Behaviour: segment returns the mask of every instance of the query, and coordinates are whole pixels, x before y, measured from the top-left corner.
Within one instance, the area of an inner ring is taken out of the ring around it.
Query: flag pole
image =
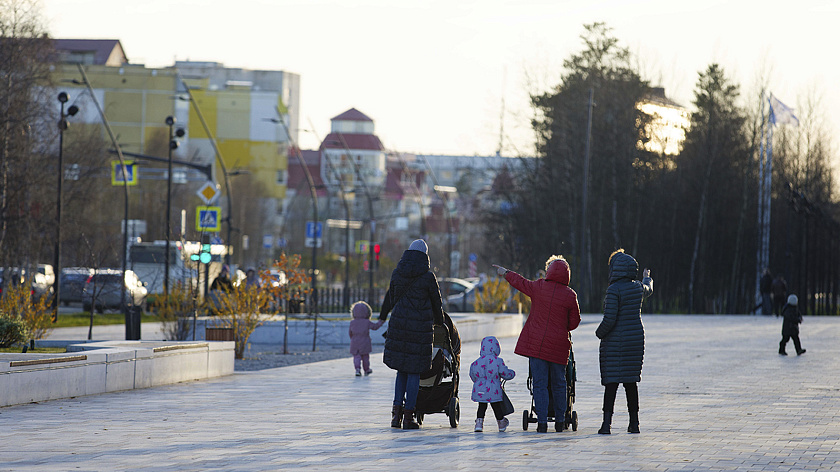
[[[764,113],[764,92],[763,89],[761,93],[760,110],[760,120],[761,130],[759,154],[759,184],[758,207],[758,219],[757,224],[758,230],[756,262],[755,297],[757,305],[761,303],[760,280],[763,270],[763,233],[764,207],[765,201],[764,197],[765,189],[765,150],[764,146],[765,140],[765,129],[766,123]]]

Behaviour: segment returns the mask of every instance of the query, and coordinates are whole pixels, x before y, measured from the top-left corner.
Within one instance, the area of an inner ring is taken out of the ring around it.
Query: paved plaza
[[[640,435],[626,434],[628,418],[622,387],[619,391],[612,435],[598,435],[603,391],[598,373],[598,340],[593,333],[601,316],[587,315],[573,335],[578,370],[576,410],[581,421],[577,432],[536,434],[533,423],[526,432],[522,428],[522,411],[530,407],[527,360],[512,353],[516,338],[500,338],[503,358],[518,374],[506,387],[517,410],[506,433],[497,432],[490,412],[484,434],[472,432],[476,404],[470,400],[469,363],[478,356],[479,342],[464,343],[462,357],[461,426],[453,430],[444,414],[427,415],[420,431],[403,431],[389,428],[394,373],[381,363],[382,354],[372,355],[374,373],[369,377],[355,377],[350,358],[250,372],[240,372],[228,377],[162,387],[0,408],[0,470],[72,470],[95,471],[118,470],[289,470],[293,469],[365,471],[482,470],[773,470],[840,470],[840,317],[806,317],[800,331],[805,355],[778,356],[781,321],[773,316],[645,316],[646,354],[640,387]]]

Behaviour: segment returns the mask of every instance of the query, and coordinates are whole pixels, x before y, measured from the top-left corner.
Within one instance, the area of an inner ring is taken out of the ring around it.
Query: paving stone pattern
[[[311,466],[313,470],[598,470],[686,471],[690,470],[787,471],[840,470],[840,318],[807,317],[800,332],[806,355],[778,356],[781,322],[778,318],[755,316],[646,316],[646,357],[639,390],[641,401],[641,435],[625,433],[628,420],[622,387],[618,396],[612,436],[598,435],[603,391],[598,372],[598,340],[593,334],[600,316],[588,315],[573,336],[578,370],[576,410],[580,418],[579,431],[541,434],[522,430],[522,411],[530,406],[527,360],[512,353],[516,338],[501,338],[502,356],[518,376],[506,386],[517,410],[506,433],[498,433],[490,413],[483,433],[472,432],[476,406],[469,398],[468,364],[478,355],[479,342],[465,343],[462,356],[461,427],[452,430],[444,414],[427,415],[421,431],[394,430],[388,427],[394,374],[381,363],[381,352],[372,356],[374,372],[370,377],[355,377],[351,358],[239,373],[228,377],[156,388],[76,398],[0,409],[0,470],[293,470]]]

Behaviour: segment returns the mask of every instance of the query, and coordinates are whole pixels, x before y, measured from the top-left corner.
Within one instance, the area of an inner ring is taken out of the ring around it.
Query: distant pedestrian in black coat
[[[773,278],[769,269],[765,269],[763,274],[759,282],[759,289],[761,298],[760,305],[763,315],[768,315],[772,314],[772,298],[771,300]]]
[[[782,339],[779,346],[779,355],[787,355],[785,348],[788,340],[792,339],[798,356],[806,352],[806,350],[801,348],[799,336],[799,326],[802,322],[802,316],[798,309],[798,298],[795,294],[791,294],[788,298],[787,304],[783,307],[782,312],[783,321],[782,328]]]
[[[430,269],[427,244],[419,239],[414,241],[404,253],[392,274],[389,287],[382,304],[379,319],[386,320],[390,311],[391,317],[386,334],[383,361],[388,367],[397,371],[391,426],[396,428],[411,429],[419,428],[414,416],[419,388],[420,374],[431,367],[432,357],[433,329],[434,324],[442,325],[444,321],[440,291],[435,275]]]
[[[780,275],[779,273],[772,283],[772,290],[775,316],[781,316],[781,311],[786,302],[787,294],[787,285],[781,273]]]
[[[604,419],[598,434],[609,434],[615,399],[619,383],[624,385],[630,419],[628,432],[639,433],[639,408],[637,384],[640,380],[644,353],[644,329],[641,318],[642,300],[653,293],[653,283],[649,269],[645,269],[642,281],[638,280],[638,262],[631,256],[620,249],[611,254],[609,261],[609,282],[604,301],[604,317],[596,331],[596,336],[600,339],[599,358],[602,384],[605,388],[603,409]]]

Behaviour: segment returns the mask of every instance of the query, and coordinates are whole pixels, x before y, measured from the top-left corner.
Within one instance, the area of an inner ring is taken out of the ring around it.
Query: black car
[[[94,270],[90,268],[75,267],[62,269],[60,279],[60,300],[65,306],[71,303],[81,303],[83,300],[83,293],[88,279],[94,274]]]

